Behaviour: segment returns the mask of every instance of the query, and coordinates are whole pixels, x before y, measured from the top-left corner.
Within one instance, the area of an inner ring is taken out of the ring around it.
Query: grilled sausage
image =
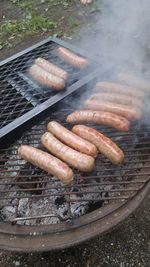
[[[128,85],[131,86],[133,86],[141,89],[147,92],[150,92],[150,82],[148,81],[143,80],[140,78],[130,74],[124,73],[120,73],[118,76],[119,81],[123,82]]]
[[[144,98],[145,94],[138,88],[136,88],[128,86],[122,85],[117,83],[105,82],[99,82],[96,84],[95,91],[100,92],[98,91],[111,92],[119,94],[127,94],[129,96],[133,96],[137,98]]]
[[[59,158],[66,162],[71,166],[81,171],[89,172],[93,170],[94,166],[94,158],[88,155],[83,154],[69,147],[62,143],[51,134],[52,133],[47,132],[46,133],[42,135],[41,140],[42,144],[53,154]]]
[[[47,128],[49,132],[50,132],[60,140],[67,145],[73,148],[78,151],[91,156],[96,157],[97,155],[97,149],[94,145],[87,141],[81,138],[70,131],[57,122],[56,121],[52,121],[48,123]]]
[[[78,123],[93,123],[105,125],[115,128],[120,131],[128,131],[130,126],[130,122],[125,118],[112,113],[99,111],[83,110],[79,111],[76,111],[70,114],[67,118],[67,122],[75,124]]]
[[[18,150],[18,153],[21,158],[27,161],[45,171],[55,176],[65,183],[69,183],[73,180],[73,176],[74,176],[73,172],[66,163],[65,163],[53,156],[41,150],[28,145],[21,145]]]
[[[46,71],[55,75],[65,80],[67,80],[68,76],[69,76],[67,72],[61,68],[52,63],[48,61],[43,58],[40,57],[35,60],[35,64],[36,64],[42,68]]]
[[[85,108],[89,110],[95,110],[109,112],[116,114],[123,117],[127,118],[127,119],[132,121],[137,120],[141,118],[141,113],[139,109],[137,110],[136,108],[128,106],[115,103],[109,102],[101,102],[98,100],[87,100],[85,103]]]
[[[87,66],[88,64],[88,60],[82,57],[77,55],[69,50],[63,47],[59,47],[58,50],[58,55],[64,60],[71,65],[78,68],[83,68]]]
[[[105,101],[105,100],[110,102],[117,103],[121,104],[126,105],[137,107],[141,109],[143,108],[143,100],[141,99],[136,98],[132,96],[129,96],[125,94],[118,94],[110,93],[106,92],[104,93],[98,92],[100,93],[96,93],[92,95],[90,99],[94,100],[96,99],[101,101]]]
[[[86,140],[90,141],[92,143],[97,146],[98,150],[108,158],[111,162],[115,164],[119,164],[123,161],[124,157],[124,153],[123,152],[117,145],[108,138],[96,130],[91,128],[84,125],[75,125],[72,129],[73,133],[74,133],[78,135]]]
[[[35,64],[29,69],[29,74],[37,81],[42,85],[48,87],[50,87],[56,90],[59,90],[64,89],[65,85],[65,83],[64,79],[61,78],[50,73],[46,71],[42,68]]]

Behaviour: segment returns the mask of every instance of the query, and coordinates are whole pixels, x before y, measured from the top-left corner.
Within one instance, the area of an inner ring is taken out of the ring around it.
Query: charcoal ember
[[[20,199],[18,209],[18,213],[20,217],[28,217],[41,216],[42,213],[43,217],[43,218],[37,218],[30,220],[28,219],[21,221],[18,220],[18,224],[24,225],[45,224],[53,224],[58,223],[59,220],[57,216],[55,206],[53,202],[47,197],[43,198],[37,199],[36,198],[31,201],[28,198],[24,198]],[[48,215],[49,213],[50,217],[46,217],[44,218],[44,214],[47,215]]]
[[[1,211],[1,217],[2,217],[4,221],[12,221],[15,217],[16,212],[16,208],[14,206],[10,205],[11,206],[5,206]]]
[[[71,212],[73,217],[78,217],[86,213],[90,210],[91,210],[91,206],[98,202],[100,206],[102,206],[103,200],[100,199],[106,196],[111,188],[112,188],[112,185],[103,185],[103,186],[97,183],[98,184],[94,185],[96,183],[96,179],[92,179],[87,182],[90,184],[90,185],[83,188],[73,188],[72,190],[73,194],[71,194],[70,199],[72,203],[71,206]],[[99,199],[99,201],[98,201],[94,199]],[[107,192],[102,192],[105,191]]]
[[[17,178],[18,185],[20,188],[27,189],[35,189],[39,188],[39,190],[31,190],[30,193],[36,194],[40,194],[42,193],[42,189],[45,185],[42,181],[40,177],[37,177],[43,172],[40,169],[36,168],[29,163],[26,162],[21,169]],[[44,179],[44,174],[43,177],[42,175],[43,179]],[[35,184],[34,182],[35,180]]]

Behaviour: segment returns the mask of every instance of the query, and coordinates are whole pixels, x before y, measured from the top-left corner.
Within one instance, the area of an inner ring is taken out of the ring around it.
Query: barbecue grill
[[[99,155],[96,161],[96,166],[93,172],[87,174],[74,170],[75,174],[74,181],[68,185],[64,185],[54,177],[19,158],[17,151],[20,144],[30,144],[39,148],[43,148],[40,142],[41,135],[45,132],[47,123],[51,120],[56,120],[68,128],[72,127],[66,121],[67,115],[82,105],[82,100],[85,96],[89,92],[97,77],[103,76],[94,61],[90,61],[91,65],[85,70],[80,71],[72,68],[58,59],[55,50],[60,44],[81,55],[86,56],[84,52],[66,43],[55,38],[49,38],[49,39],[30,48],[20,53],[1,63],[0,75],[1,77],[1,126],[0,133],[1,139],[0,162],[0,249],[19,251],[44,251],[67,247],[88,239],[98,234],[104,233],[122,221],[137,208],[148,192],[150,188],[150,126],[144,123],[144,119],[131,127],[130,132],[122,133],[108,127],[92,125],[95,128],[110,138],[119,145],[125,153],[125,160],[123,164],[117,167],[110,163],[103,155]],[[46,88],[42,88],[28,77],[27,70],[37,56],[42,56],[53,61],[58,63],[71,73],[66,90],[55,93]]]

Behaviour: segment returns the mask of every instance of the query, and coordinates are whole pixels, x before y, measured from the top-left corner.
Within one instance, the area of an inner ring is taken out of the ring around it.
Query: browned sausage
[[[141,118],[141,114],[140,110],[135,108],[135,107],[123,105],[115,103],[103,101],[95,100],[87,100],[85,103],[85,108],[89,110],[94,110],[110,112],[126,118],[132,121],[137,120]]]
[[[125,94],[118,94],[110,93],[106,92],[104,93],[98,92],[100,93],[96,93],[92,95],[90,99],[96,100],[95,99],[102,101],[105,100],[110,102],[117,103],[125,105],[133,106],[137,107],[141,109],[143,108],[143,100],[141,99],[136,98],[132,96],[129,96]]]
[[[56,90],[59,90],[64,89],[65,85],[65,83],[64,79],[61,78],[50,73],[46,71],[42,68],[35,64],[29,69],[29,74],[37,81],[44,86],[46,86],[52,88]]]
[[[87,66],[88,64],[88,60],[80,56],[78,56],[78,55],[63,47],[59,47],[58,49],[58,53],[61,58],[63,59],[68,63],[73,66],[79,68],[83,68]]]
[[[78,151],[94,157],[98,156],[97,155],[97,150],[96,146],[85,140],[76,135],[67,129],[57,122],[56,121],[52,121],[48,123],[47,128],[49,132],[50,132],[57,137],[57,138],[70,147],[71,147]]]
[[[21,145],[18,150],[18,153],[21,158],[29,162],[43,170],[55,176],[65,183],[69,183],[73,180],[73,176],[74,176],[73,172],[66,163],[65,163],[53,156],[41,150],[28,145]]]
[[[130,74],[124,73],[119,73],[118,76],[119,81],[123,82],[128,85],[131,86],[133,86],[141,89],[147,92],[150,92],[150,81],[146,81],[136,76]]]
[[[67,122],[75,124],[78,123],[93,123],[105,125],[115,128],[120,131],[128,131],[130,126],[130,122],[125,118],[112,113],[99,111],[83,110],[79,111],[76,111],[70,114],[67,118]]]
[[[118,164],[122,162],[124,158],[124,154],[122,150],[113,142],[108,138],[96,130],[91,128],[84,125],[75,125],[72,129],[73,132],[86,140],[87,140],[96,145],[100,152],[110,159],[111,162],[115,164]]]
[[[94,162],[94,158],[88,155],[84,154],[81,153],[69,147],[62,143],[51,134],[52,133],[47,132],[46,133],[42,135],[41,140],[42,144],[53,154],[59,158],[66,162],[71,166],[81,171],[89,172],[93,170],[95,161]]]
[[[40,57],[35,60],[35,64],[36,64],[42,68],[46,71],[55,75],[65,80],[67,80],[69,75],[68,74],[66,71],[52,63],[48,61],[43,58]]]
[[[126,94],[130,96],[133,96],[137,98],[144,98],[145,94],[138,88],[131,87],[116,83],[106,82],[98,82],[96,85],[95,90],[98,91],[104,91],[111,92],[119,94]]]

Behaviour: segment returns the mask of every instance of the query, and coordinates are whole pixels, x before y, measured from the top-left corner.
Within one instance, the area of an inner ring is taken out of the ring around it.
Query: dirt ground
[[[72,0],[74,1],[66,0],[24,0],[26,1],[18,0],[0,0],[0,19],[1,23],[0,28],[0,58],[5,58],[5,56],[12,53],[12,48],[16,47],[16,50],[20,50],[41,39],[43,39],[47,36],[54,35],[58,37],[68,38],[75,32],[83,25],[85,24],[88,17],[88,24],[92,18],[92,14],[100,11],[99,1],[97,0],[91,5],[82,6],[79,0]],[[20,49],[17,49],[20,45]]]
[[[103,236],[99,236],[89,241],[75,247],[64,250],[54,252],[22,254],[0,251],[0,267],[16,267],[14,266],[26,267],[30,266],[37,267],[126,267],[130,266],[137,267],[150,267],[150,196],[147,196],[139,208],[125,221],[113,231]],[[81,6],[78,1],[68,1],[69,5],[64,8],[63,4],[63,13],[62,17],[69,13],[72,18],[72,22],[69,24],[67,20],[63,20],[55,29],[48,29],[43,33],[39,25],[39,27],[35,33],[26,31],[22,36],[18,36],[18,31],[12,34],[7,31],[7,33],[1,31],[0,35],[2,46],[0,52],[0,58],[1,60],[29,46],[38,41],[43,39],[51,34],[55,34],[71,41],[73,32],[78,33],[78,29],[86,22],[86,18],[88,14],[88,24],[89,22],[89,15],[92,24],[92,17],[94,12],[100,12],[97,3],[101,1],[95,1],[96,5],[95,6],[85,7]],[[3,24],[7,18],[12,20],[17,18],[18,20],[27,15],[29,6],[22,8],[16,3],[21,1],[13,1],[0,0],[0,15]],[[38,15],[42,15],[47,2],[43,1],[44,7],[40,5],[38,11]],[[57,6],[53,6],[53,11],[58,10]],[[22,1],[22,2],[30,3],[33,1]],[[57,22],[58,18],[57,17],[52,19]],[[53,4],[56,1],[49,1]],[[64,28],[64,25],[71,25]],[[79,21],[76,26],[75,21]],[[62,1],[63,3],[67,3],[67,1]],[[85,16],[83,19],[83,13]]]

